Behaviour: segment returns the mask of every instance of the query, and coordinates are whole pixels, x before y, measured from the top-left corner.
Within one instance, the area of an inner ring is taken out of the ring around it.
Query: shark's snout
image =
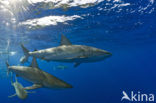
[[[73,86],[69,84],[65,86],[67,87],[65,88],[73,88]]]
[[[109,52],[104,50],[98,50],[98,52],[96,54],[100,56],[109,56],[107,57],[112,56],[112,53]]]
[[[16,66],[8,66],[8,70],[12,72],[17,73],[22,71],[20,67]]]
[[[109,56],[113,56],[111,55],[113,54],[107,51],[104,53]]]

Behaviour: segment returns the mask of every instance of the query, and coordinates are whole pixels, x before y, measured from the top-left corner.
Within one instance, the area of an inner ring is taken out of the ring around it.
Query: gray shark
[[[25,66],[10,66],[8,65],[10,64],[6,63],[8,68],[9,73],[10,71],[14,73],[18,76],[23,78],[28,81],[34,84],[35,85],[33,85],[29,87],[25,87],[26,91],[27,90],[35,89],[43,87],[47,88],[60,89],[71,88],[73,87],[69,84],[65,82],[50,74],[41,70],[42,69],[39,69],[37,62],[35,58],[33,58],[31,65],[29,67]]]
[[[25,63],[28,59],[29,55],[30,56],[44,60],[49,61],[66,62],[75,63],[74,67],[76,67],[83,63],[95,62],[103,60],[111,56],[112,54],[110,52],[100,49],[97,48],[84,45],[72,45],[72,44],[63,34],[61,37],[61,41],[60,46],[46,49],[33,51],[34,52],[29,52],[29,50],[25,48],[23,44],[21,46],[23,50],[25,56],[20,59],[21,64],[22,63]]]
[[[16,93],[13,95],[9,96],[9,98],[11,98],[15,96],[17,96],[21,99],[26,99],[28,95],[28,93],[35,93],[33,92],[29,92],[25,90],[22,84],[17,81],[17,77],[16,79],[15,77],[16,81],[15,82],[11,81],[11,83],[14,88]]]

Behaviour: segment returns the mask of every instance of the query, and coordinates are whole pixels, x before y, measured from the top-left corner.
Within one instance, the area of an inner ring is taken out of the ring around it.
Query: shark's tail
[[[24,53],[24,55],[20,60],[20,61],[22,64],[28,61],[29,54],[29,50],[25,48],[23,44],[21,44],[21,47]]]
[[[6,66],[9,67],[9,63],[7,62],[6,61]]]
[[[10,71],[9,67],[9,63],[7,62],[6,61],[7,71],[7,76],[9,76]]]

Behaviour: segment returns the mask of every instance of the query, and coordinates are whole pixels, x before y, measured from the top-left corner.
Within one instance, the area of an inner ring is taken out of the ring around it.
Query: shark
[[[24,55],[20,60],[21,63],[24,63],[28,61],[29,56],[30,56],[44,60],[48,61],[63,62],[74,63],[74,67],[76,67],[80,65],[82,63],[87,63],[101,61],[111,56],[112,54],[109,52],[105,50],[99,49],[94,47],[83,45],[73,45],[68,38],[63,35],[61,35],[61,39],[60,46],[44,49],[40,50],[36,50],[32,52],[30,52],[22,43],[21,46],[24,53]]]
[[[33,58],[32,62],[30,66],[10,66],[7,61],[6,63],[8,70],[8,72],[12,72],[16,74],[16,76],[21,77],[26,80],[32,83],[34,84],[31,86],[25,87],[25,90],[30,90],[39,88],[43,87],[45,88],[60,89],[72,88],[72,85],[71,85],[60,79],[48,73],[43,71],[39,68],[37,63],[36,58]]]
[[[10,96],[7,97],[11,98],[15,96],[19,97],[21,99],[26,99],[28,95],[28,93],[35,93],[33,92],[29,92],[25,90],[22,84],[18,82],[17,77],[15,77],[15,81],[16,80],[14,83],[11,79],[11,84],[14,88],[16,93]]]

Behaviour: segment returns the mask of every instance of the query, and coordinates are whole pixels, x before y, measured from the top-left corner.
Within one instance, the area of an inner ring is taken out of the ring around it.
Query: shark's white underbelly
[[[73,62],[73,63],[77,62],[81,63],[82,61],[83,63],[96,62],[101,61],[105,59],[105,57],[87,57],[89,58],[85,57],[87,58],[75,57],[73,58],[66,58],[52,59],[48,58],[48,61],[52,61],[61,62],[70,62],[68,63]]]

